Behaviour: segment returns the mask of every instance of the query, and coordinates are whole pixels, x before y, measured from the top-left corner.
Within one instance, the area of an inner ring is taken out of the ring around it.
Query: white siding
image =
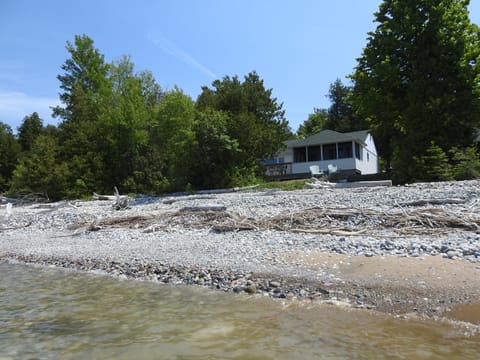
[[[285,142],[286,148],[278,154],[276,159],[275,164],[290,164],[287,171],[296,174],[305,174],[310,172],[310,166],[317,165],[326,172],[329,164],[337,165],[338,171],[352,171],[356,170],[362,174],[374,174],[378,172],[378,159],[374,142],[372,136],[365,131],[355,132],[342,134],[334,131],[325,130],[306,139],[300,140],[291,140]],[[352,140],[353,157],[319,161],[301,162],[294,162],[294,148],[299,147],[304,147],[327,144],[348,142]],[[360,146],[360,159],[356,157],[355,142]]]
[[[372,136],[368,135],[365,142],[366,146],[361,148],[362,152],[361,156],[361,160],[356,159],[356,169],[360,170],[361,174],[374,174],[378,173],[378,159],[375,147]]]

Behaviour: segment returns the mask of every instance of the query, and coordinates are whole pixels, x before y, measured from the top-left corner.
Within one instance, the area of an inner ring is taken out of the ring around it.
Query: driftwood
[[[16,230],[28,227],[33,224],[31,223],[33,222],[29,222],[29,223],[22,225],[15,226],[11,227],[0,227],[0,231]]]
[[[129,197],[127,196],[122,196],[120,195],[117,187],[115,185],[114,190],[114,194],[113,196],[109,195],[101,195],[94,192],[93,193],[93,199],[97,200],[110,201],[114,201],[114,204],[113,202],[112,207],[116,210],[120,210],[128,208],[129,204]]]
[[[225,207],[218,205],[186,207],[176,212],[166,212],[159,214],[149,214],[101,219],[91,223],[76,224],[73,228],[83,227],[89,232],[111,227],[127,227],[141,230],[145,232],[164,231],[178,228],[195,229],[209,229],[216,232],[245,231],[262,231],[266,230],[325,235],[348,236],[357,236],[367,233],[372,236],[385,230],[405,236],[409,235],[442,233],[459,230],[469,231],[480,233],[480,216],[475,212],[453,210],[440,207],[434,207],[418,209],[394,208],[387,211],[370,209],[326,208],[315,207],[294,212],[287,212],[271,217],[247,217],[234,212],[227,211]]]
[[[101,195],[94,192],[92,196],[94,200],[109,201],[115,200],[117,198],[113,195],[114,196],[108,195]]]
[[[336,185],[327,181],[323,181],[316,178],[312,177],[311,182],[305,184],[305,187],[312,189],[332,188]]]
[[[0,195],[0,204],[7,204],[9,203],[14,204],[20,201],[18,200],[20,199],[10,198],[6,197],[2,195]]]
[[[97,231],[107,227],[124,227],[139,228],[144,227],[152,223],[155,217],[151,216],[133,215],[135,216],[113,217],[100,219],[90,222],[80,222],[69,225],[68,229],[72,230],[76,230],[82,228],[88,231]]]
[[[22,196],[14,197],[7,197],[0,195],[0,204],[3,204],[10,203],[14,205],[24,205],[38,203],[44,203],[49,201],[48,197],[44,195],[39,194],[35,194],[31,193],[33,194],[20,195]]]
[[[351,188],[374,187],[379,187],[379,186],[383,187],[387,186],[388,187],[392,186],[392,180],[365,181],[351,182],[342,182],[332,183],[327,181],[323,181],[316,178],[312,178],[312,183],[306,183],[305,186],[312,189],[333,188]]]
[[[415,201],[400,203],[401,206],[418,206],[437,205],[460,204],[462,204],[467,203],[467,199],[456,198],[452,198],[450,199],[424,199]]]
[[[68,207],[77,208],[74,205],[66,201],[61,201],[56,203],[50,204],[45,204],[39,205],[34,208],[39,209],[44,209],[44,210],[40,212],[42,214],[52,212],[64,207]]]
[[[252,190],[259,187],[259,184],[250,186],[242,187],[238,187],[226,189],[220,189],[204,190],[196,191],[196,194],[221,194],[228,193],[245,191]]]
[[[217,212],[221,212],[226,210],[226,207],[221,205],[204,205],[200,206],[192,206],[184,207],[179,210],[179,212],[206,212],[210,211]]]
[[[185,201],[200,200],[211,199],[215,199],[215,197],[211,196],[182,196],[180,197],[167,199],[163,201],[163,204],[172,204],[178,201]]]
[[[128,208],[129,202],[129,198],[125,196],[121,197],[119,192],[116,186],[114,187],[115,195],[115,203],[111,206],[116,210],[120,210]]]

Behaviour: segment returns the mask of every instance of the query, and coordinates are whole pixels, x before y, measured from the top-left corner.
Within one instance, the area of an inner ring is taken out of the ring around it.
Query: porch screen
[[[320,146],[310,146],[307,148],[308,156],[308,160],[309,162],[316,161],[320,161],[321,159],[321,153]]]
[[[304,147],[300,147],[302,148],[294,148],[294,162],[306,162],[306,148]]]
[[[345,142],[341,143],[338,143],[338,157],[341,158],[352,158],[353,156],[352,146],[352,142]]]
[[[336,144],[326,144],[324,145],[323,146],[323,160],[328,160],[337,159],[337,149]]]

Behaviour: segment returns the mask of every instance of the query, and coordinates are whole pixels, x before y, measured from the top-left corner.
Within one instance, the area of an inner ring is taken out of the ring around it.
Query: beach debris
[[[86,223],[73,224],[70,228],[75,229],[83,226],[90,231],[94,231],[111,227],[122,227],[142,230],[146,232],[165,231],[177,228],[196,229],[209,229],[214,232],[263,231],[267,230],[311,234],[343,236],[359,236],[367,233],[371,235],[386,229],[390,230],[400,235],[411,235],[440,233],[456,229],[480,233],[480,216],[475,213],[458,212],[442,207],[433,207],[422,209],[416,209],[394,208],[389,211],[381,211],[370,209],[325,208],[316,207],[293,212],[289,211],[275,216],[247,216],[231,211],[227,211],[226,207],[221,205],[206,205],[200,206],[184,207],[177,211],[118,217],[111,217],[95,220],[94,226]]]
[[[128,196],[120,196],[120,194],[117,187],[115,185],[114,189],[115,197],[115,202],[112,206],[114,209],[118,211],[119,210],[127,209],[129,205],[129,200]]]
[[[451,198],[449,199],[423,199],[414,201],[406,202],[399,204],[402,206],[419,206],[438,205],[459,204],[463,204],[467,202],[467,199],[457,198]]]
[[[203,205],[201,206],[190,206],[184,207],[179,210],[179,212],[204,212],[208,211],[219,212],[226,211],[226,207],[222,205]]]
[[[129,197],[120,195],[118,189],[115,185],[114,188],[114,195],[103,195],[93,192],[93,196],[92,196],[94,200],[109,201],[114,201],[113,205],[112,203],[112,208],[116,210],[121,210],[130,208],[129,207]]]
[[[13,212],[12,207],[12,203],[8,203],[6,204],[6,208],[5,219],[8,220],[9,220],[12,215]]]
[[[373,187],[392,187],[392,180],[363,181],[349,182],[340,182],[334,183],[320,179],[312,178],[310,183],[306,183],[305,187],[312,189],[333,188],[350,188]]]

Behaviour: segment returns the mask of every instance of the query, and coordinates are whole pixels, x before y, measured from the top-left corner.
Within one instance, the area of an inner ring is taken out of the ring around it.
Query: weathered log
[[[94,192],[93,191],[93,196],[92,196],[94,200],[99,200],[106,201],[115,200],[116,198],[115,196],[105,195],[101,195]]]
[[[202,190],[195,192],[198,194],[219,194],[235,192],[239,192],[243,191],[252,190],[260,186],[259,185],[259,184],[250,186],[242,187],[238,187],[226,189],[218,189],[206,190]]]
[[[226,211],[226,207],[222,205],[204,205],[200,206],[190,206],[184,207],[179,210],[179,212],[208,212],[210,211],[215,212],[219,212]]]
[[[341,182],[335,183],[335,188],[347,188],[368,187],[391,187],[392,185],[392,181],[390,180],[380,180],[376,181],[369,181],[347,182]]]
[[[128,207],[129,203],[129,197],[127,196],[122,196],[120,195],[117,187],[115,185],[114,190],[114,195],[103,195],[93,192],[93,199],[97,200],[108,201],[115,201],[113,202],[112,207],[116,210],[126,209]]]
[[[111,206],[116,210],[120,210],[128,208],[129,202],[129,201],[128,197],[122,196],[121,197],[117,187],[115,185],[114,189],[115,197],[115,203]]]
[[[164,204],[172,204],[178,201],[187,201],[200,200],[211,199],[215,199],[215,197],[211,196],[182,196],[180,197],[172,198],[164,200],[163,203]]]
[[[32,222],[29,222],[29,223],[22,225],[11,227],[1,227],[0,230],[1,231],[15,230],[25,228],[30,226],[31,224],[32,226]]]
[[[467,199],[455,198],[451,198],[449,199],[424,199],[413,201],[408,202],[400,203],[401,206],[418,206],[437,205],[460,204],[462,204],[467,203]]]

